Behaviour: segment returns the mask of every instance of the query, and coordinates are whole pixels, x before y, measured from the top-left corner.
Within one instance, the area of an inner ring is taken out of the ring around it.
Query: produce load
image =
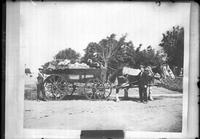
[[[44,71],[51,71],[58,70],[73,69],[87,69],[91,67],[89,66],[85,63],[81,63],[77,62],[75,63],[71,63],[70,60],[66,59],[64,60],[54,60],[50,62],[48,62],[44,65],[43,66]]]

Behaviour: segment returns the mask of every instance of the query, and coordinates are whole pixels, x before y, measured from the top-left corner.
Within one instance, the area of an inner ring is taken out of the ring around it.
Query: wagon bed
[[[62,69],[52,70],[48,70],[44,72],[43,73],[47,75],[55,75],[62,76],[68,80],[68,82],[82,82],[82,83],[87,81],[88,79],[95,78],[101,78],[102,81],[104,77],[103,77],[105,73],[105,69],[97,69],[93,68],[89,68],[87,69]]]
[[[111,85],[106,82],[106,69],[104,69],[86,68],[88,69],[66,69],[46,70],[42,72],[47,75],[47,77],[44,81],[45,92],[48,99],[62,99],[66,96],[71,95],[76,91],[79,86],[79,88],[81,87],[84,92],[82,93],[87,97],[85,98],[93,100],[97,99],[108,98],[111,92],[112,88],[110,87]]]

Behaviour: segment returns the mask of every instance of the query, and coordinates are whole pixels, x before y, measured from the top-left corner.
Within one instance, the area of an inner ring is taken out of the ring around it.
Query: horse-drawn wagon
[[[106,68],[63,68],[65,69],[44,70],[43,73],[48,76],[47,77],[44,81],[45,94],[46,94],[47,99],[52,100],[60,100],[64,98],[65,97],[73,95],[74,91],[75,92],[79,87],[81,91],[78,91],[82,94],[89,100],[106,99],[111,95],[112,89],[116,89],[116,100],[118,100],[118,95],[119,89],[124,89],[126,95],[127,93],[128,95],[128,90],[129,88],[138,87],[138,81],[140,77],[137,76],[140,71],[141,70],[135,69],[131,69],[132,74],[128,73],[123,73],[123,72],[125,68],[121,69],[117,69],[109,74],[108,71]],[[157,73],[164,76],[169,76],[173,77],[173,74],[168,66],[161,65],[163,66],[157,68],[161,70],[155,71],[153,72],[150,67],[145,68],[145,72],[144,72],[147,76],[149,78],[145,79],[150,81],[151,82],[154,78],[154,74]],[[116,84],[113,82],[117,79],[118,83]],[[149,97],[150,95],[150,86],[152,85],[148,85],[149,87]],[[124,77],[120,79],[121,76]]]
[[[83,69],[72,69],[66,68],[66,69],[46,70],[42,72],[46,75],[47,75],[46,79],[44,80],[44,84],[45,92],[47,99],[52,100],[60,100],[64,98],[65,97],[73,95],[74,92],[79,88],[83,89],[83,93],[87,99],[92,100],[100,99],[104,99],[108,98],[111,93],[112,89],[110,85],[106,80],[106,69],[89,68]]]

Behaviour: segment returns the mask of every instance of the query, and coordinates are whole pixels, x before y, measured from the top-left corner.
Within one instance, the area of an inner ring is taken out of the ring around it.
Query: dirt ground
[[[75,96],[67,100],[57,101],[48,101],[24,100],[24,128],[51,129],[60,129],[83,130],[112,130],[116,129],[138,131],[168,132],[181,132],[182,128],[182,94],[179,92],[173,91],[163,88],[153,87],[152,90],[153,91],[152,95],[154,99],[153,101],[150,101],[146,104],[138,102],[138,96],[139,96],[137,88],[133,88],[129,90],[129,98],[125,100],[123,97],[124,93],[121,90],[119,94],[121,101],[119,102],[112,101],[116,93],[113,92],[110,100],[106,100],[92,101],[85,99],[85,97]]]

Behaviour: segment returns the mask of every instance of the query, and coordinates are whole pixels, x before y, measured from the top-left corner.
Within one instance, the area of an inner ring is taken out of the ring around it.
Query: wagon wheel
[[[109,95],[110,96],[112,92],[112,87],[110,82],[105,82],[107,83],[104,83],[105,90],[103,98],[106,99],[108,99]]]
[[[60,76],[56,75],[52,75],[48,77],[44,82],[45,94],[48,100],[59,100],[63,99],[66,95],[72,95],[73,91],[72,86],[71,84],[67,82],[67,80]]]
[[[105,89],[103,82],[97,78],[93,79],[91,79],[87,81],[84,88],[84,92],[87,99],[91,100],[102,99],[104,97]]]

